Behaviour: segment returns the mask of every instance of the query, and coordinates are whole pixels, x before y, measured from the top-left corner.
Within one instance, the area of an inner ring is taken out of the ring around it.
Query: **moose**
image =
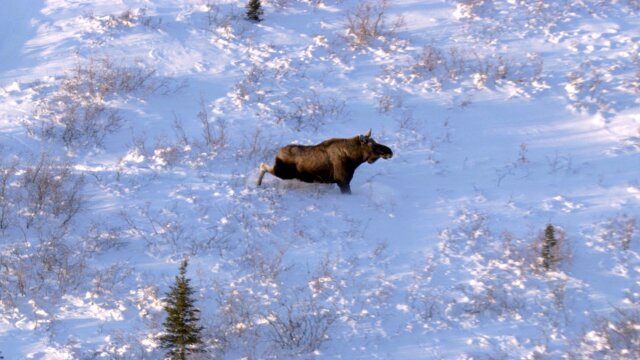
[[[334,138],[326,140],[316,145],[288,145],[280,149],[275,158],[273,167],[261,162],[257,185],[260,186],[264,176],[267,172],[281,179],[296,179],[310,183],[336,183],[343,194],[351,194],[350,183],[357,167],[365,162],[372,164],[380,158],[389,159],[394,155],[389,147],[377,143],[371,136],[371,128],[367,133],[350,138]]]

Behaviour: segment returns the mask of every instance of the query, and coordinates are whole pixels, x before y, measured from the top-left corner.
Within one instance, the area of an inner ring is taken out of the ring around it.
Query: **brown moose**
[[[259,167],[260,171],[257,183],[259,187],[266,172],[282,179],[297,179],[305,182],[336,183],[343,194],[351,193],[350,184],[356,168],[364,162],[373,163],[380,158],[388,159],[393,156],[392,150],[387,146],[377,143],[371,136],[371,129],[365,134],[346,139],[339,139],[335,138],[323,141],[319,144],[307,146],[303,145],[288,145],[280,149],[277,153],[273,167],[263,163]]]

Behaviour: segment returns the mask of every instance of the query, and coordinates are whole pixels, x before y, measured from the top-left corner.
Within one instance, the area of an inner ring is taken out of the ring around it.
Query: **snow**
[[[636,358],[640,338],[640,54],[640,9],[633,1],[522,1],[388,0],[381,33],[360,45],[345,28],[347,16],[354,16],[359,1],[264,0],[265,20],[256,24],[243,19],[245,1],[107,0],[8,1],[0,15],[0,269],[0,354],[6,359],[163,358],[157,337],[163,330],[163,298],[186,256],[204,328],[208,358],[430,359],[535,358]],[[394,158],[360,166],[351,184],[353,195],[342,195],[335,185],[283,181],[267,174],[261,187],[255,186],[260,162],[271,162],[279,147],[290,143],[311,144],[333,137],[353,137],[371,128],[375,139],[393,149]],[[72,106],[100,114],[93,120],[120,119],[119,125],[103,133],[63,133]],[[546,224],[553,224],[562,240],[559,265],[546,272],[538,261]],[[78,67],[107,63],[120,80],[87,86],[87,71],[76,77]],[[49,182],[28,181],[38,163],[52,175]],[[82,200],[73,212],[74,198],[64,197],[78,187]],[[148,79],[134,79],[149,70]]]

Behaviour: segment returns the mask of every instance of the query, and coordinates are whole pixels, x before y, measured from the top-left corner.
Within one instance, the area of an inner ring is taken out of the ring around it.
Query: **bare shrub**
[[[448,78],[452,81],[458,80],[461,75],[468,69],[467,60],[465,57],[465,51],[457,47],[450,47],[447,52],[447,60],[443,64],[445,68]],[[470,54],[466,54],[467,56]]]
[[[320,349],[322,345],[330,339],[329,334],[334,325],[345,312],[341,305],[334,303],[333,300],[342,295],[342,285],[335,281],[340,277],[335,270],[336,262],[326,259],[319,264],[315,271],[306,277],[306,283],[289,289],[283,293],[266,314],[265,319],[269,326],[268,335],[272,345],[279,350],[283,350],[290,356],[294,355],[298,356],[312,353]],[[373,296],[369,299],[373,302],[377,300]]]
[[[252,101],[261,102],[265,99],[260,90],[260,82],[266,75],[266,70],[261,66],[257,64],[252,64],[249,68],[243,71],[243,78],[234,85],[231,94],[232,99],[236,106],[240,108]]]
[[[525,89],[529,89],[533,92],[545,88],[543,77],[543,60],[535,53],[527,54],[526,59],[517,59],[501,54],[496,54],[494,50],[488,49],[481,51],[455,46],[444,48],[437,47],[433,45],[425,45],[407,61],[390,64],[384,67],[383,73],[380,77],[383,82],[417,86],[416,91],[427,91],[437,93],[455,86],[469,87],[470,83],[473,90],[498,87],[515,87],[520,89],[520,94],[526,94]],[[461,107],[468,101],[464,100]]]
[[[640,312],[636,306],[635,308],[626,309],[616,308],[611,315],[594,319],[590,329],[586,330],[578,346],[581,353],[590,358],[621,359],[636,359],[640,358]]]
[[[347,35],[347,39],[354,48],[362,48],[371,45],[372,42],[382,37],[395,35],[397,31],[403,24],[403,20],[401,17],[397,18],[393,24],[389,25],[386,12],[389,6],[390,0],[376,0],[375,2],[369,1],[360,1],[356,6],[347,16],[345,22],[345,28]]]
[[[153,29],[158,29],[162,22],[161,18],[155,18],[147,15],[147,8],[129,8],[118,14],[96,15],[92,10],[84,14],[85,18],[96,23],[100,33],[113,33],[119,30],[128,29],[141,25]],[[105,41],[101,39],[98,41]]]
[[[484,0],[454,0],[453,2],[457,3],[457,7],[456,11],[458,18],[471,18],[471,19],[480,17],[484,14],[488,12],[488,7],[493,4],[489,4]]]
[[[22,192],[20,196],[21,209],[20,214],[25,220],[26,229],[40,220],[50,217],[60,219],[60,227],[66,227],[69,223],[81,210],[84,200],[82,189],[84,185],[84,177],[73,172],[70,163],[57,161],[47,154],[43,153],[31,166],[26,166],[19,181]]]
[[[153,147],[153,152],[150,158],[153,161],[152,168],[156,169],[160,169],[171,168],[179,164],[184,157],[183,151],[176,144],[170,143],[163,139],[157,139]]]
[[[264,135],[262,130],[260,127],[256,127],[252,134],[245,134],[242,144],[236,152],[236,159],[253,159],[257,158],[261,161],[268,161],[268,159],[272,158],[274,151],[271,144],[275,143],[272,137]]]
[[[179,205],[175,202],[162,209],[154,209],[149,202],[142,207],[133,209],[138,213],[136,217],[129,212],[123,211],[120,215],[126,226],[122,231],[134,234],[141,239],[149,250],[155,252],[168,251],[173,254],[190,254],[194,256],[201,251],[207,251],[216,250],[222,252],[231,246],[229,236],[225,229],[220,229],[214,225],[208,225],[202,229],[189,226],[182,219]]]
[[[233,7],[228,10],[224,9],[223,7],[212,2],[206,3],[207,29],[216,35],[226,40],[231,40],[236,38],[243,37],[247,29],[247,24],[243,21],[244,15],[235,7]]]
[[[567,174],[573,173],[573,157],[569,154],[565,155],[561,155],[556,151],[553,156],[545,156],[547,163],[549,167],[549,173],[554,174],[562,170]]]
[[[212,2],[208,2],[203,6],[205,6],[207,15],[207,25],[210,27],[218,24],[220,20],[220,7],[215,4]]]
[[[640,46],[636,45],[636,46],[630,53],[631,58],[634,68],[634,74],[628,82],[628,87],[636,94],[640,93]],[[638,9],[640,9],[640,0],[638,0]]]
[[[640,0],[627,0],[626,2],[628,7],[633,11],[640,11]]]
[[[0,256],[0,266],[3,270],[0,275],[0,301],[4,301],[13,306],[17,306],[19,298],[26,297],[54,303],[60,299],[62,295],[82,285],[85,279],[88,258],[87,253],[66,241],[67,233],[53,233],[41,234],[29,243],[17,242],[5,248],[4,252],[5,256]]]
[[[307,94],[287,97],[290,103],[274,110],[275,119],[277,123],[284,123],[299,131],[309,128],[316,131],[327,123],[332,120],[340,119],[345,116],[345,108],[346,104],[344,100],[340,100],[334,97],[321,97],[314,90]]]
[[[180,118],[174,113],[174,119],[172,128],[173,128],[174,135],[176,139],[178,146],[182,147],[183,149],[190,148],[191,142],[185,130],[182,122]]]
[[[85,250],[86,251],[91,254],[101,254],[113,249],[118,250],[122,248],[126,245],[123,239],[124,235],[124,230],[119,227],[94,223],[89,226],[87,233],[83,242]]]
[[[145,340],[155,340],[153,333],[149,333],[149,330],[117,329],[104,332],[109,335],[106,338],[105,344],[97,349],[89,349],[79,346],[75,346],[71,347],[72,354],[71,358],[81,360],[94,360],[102,358],[107,358],[111,360],[136,360],[163,359],[165,354],[161,350],[161,348],[150,349],[148,345],[145,344]],[[200,360],[202,359],[193,356],[193,360]]]
[[[632,241],[635,236],[637,225],[637,221],[636,217],[626,214],[622,214],[608,219],[600,225],[600,237],[607,245],[609,249],[621,249],[625,251],[630,249]]]
[[[105,137],[119,129],[123,122],[123,118],[118,110],[110,106],[110,101],[120,96],[130,95],[143,97],[158,91],[170,91],[168,82],[154,80],[155,70],[146,68],[142,66],[127,66],[114,62],[109,57],[99,59],[91,58],[84,63],[80,63],[61,80],[58,89],[47,95],[37,103],[33,115],[36,121],[26,125],[30,133],[45,139],[61,139],[67,147],[102,146]]]
[[[56,294],[64,294],[70,289],[74,289],[82,284],[86,267],[87,257],[84,252],[71,244],[64,242],[62,238],[55,236],[51,236],[41,240],[36,252],[33,256],[31,262],[34,266],[30,269],[35,272],[35,279],[43,281],[34,283],[36,289],[40,290],[40,287],[47,287]],[[47,279],[53,279],[53,284],[49,284]]]
[[[145,14],[146,11],[143,9],[134,10],[128,9],[117,15],[110,15],[100,18],[102,24],[104,28],[110,29],[131,27],[135,26],[137,21],[140,16]]]
[[[427,147],[427,162],[433,165],[439,164],[440,160],[436,158],[439,156],[438,149],[443,142],[448,141],[448,135],[443,136],[425,135],[424,126],[425,122],[424,119],[417,119],[414,113],[414,109],[410,107],[400,107],[394,111],[392,116],[398,130],[395,134],[398,146],[408,146],[410,147],[418,145]]]
[[[227,137],[226,133],[227,129],[226,123],[221,119],[211,120],[204,100],[201,96],[200,101],[200,109],[197,115],[197,117],[202,127],[202,135],[204,144],[209,150],[209,151],[214,153],[225,147],[227,142]]]
[[[5,159],[0,159],[0,232],[4,232],[15,220],[16,212],[17,195],[14,187],[18,172],[19,162],[17,158],[15,158],[5,163]]]
[[[312,7],[316,8],[322,5],[326,5],[331,3],[340,4],[344,1],[342,0],[267,0],[264,2],[270,4],[279,9],[287,8],[292,3],[300,3],[307,4]]]
[[[282,349],[291,351],[295,355],[310,353],[319,349],[329,338],[328,333],[333,324],[338,320],[338,315],[335,310],[319,303],[314,297],[303,293],[297,296],[290,302],[281,302],[276,309],[267,315],[266,318],[271,328],[270,334],[272,342]]]
[[[303,288],[299,288],[280,295],[277,299],[267,300],[266,294],[261,295],[262,299],[247,288],[233,286],[227,290],[222,287],[216,287],[219,295],[217,299],[218,310],[214,336],[216,346],[220,352],[224,352],[230,349],[240,347],[246,352],[266,352],[292,356],[298,356],[311,353],[321,347],[329,338],[329,331],[340,316],[335,310],[320,301]]]
[[[246,353],[250,353],[255,352],[258,345],[259,335],[256,330],[256,321],[261,312],[259,303],[253,294],[243,287],[239,287],[235,284],[226,284],[217,282],[212,285],[215,292],[215,296],[214,300],[218,310],[215,317],[214,324],[212,324],[212,346],[214,351],[220,354],[223,354],[234,348],[240,348]]]
[[[548,290],[551,285],[544,281],[533,281],[527,274],[526,243],[509,232],[503,232],[498,238],[490,233],[488,226],[489,217],[476,211],[465,209],[458,214],[455,225],[442,231],[440,248],[414,271],[414,277],[409,287],[407,301],[414,318],[408,325],[432,330],[460,326],[491,320],[504,321],[510,319],[519,321],[525,318],[540,316],[542,311],[552,306],[564,307],[563,288]],[[542,291],[536,293],[531,290],[538,285]],[[444,286],[442,280],[446,279]]]
[[[293,0],[268,0],[264,2],[270,4],[273,6],[278,9],[284,9],[288,7],[292,1]]]
[[[447,327],[450,325],[446,313],[447,304],[445,299],[447,298],[445,289],[434,287],[431,283],[436,265],[433,258],[429,256],[421,266],[413,271],[412,276],[412,280],[407,291],[406,296],[409,306],[415,317],[415,321],[426,326],[438,328],[441,327]]]
[[[177,203],[162,209],[156,210],[152,209],[149,202],[140,211],[144,221],[141,225],[142,227],[134,226],[147,242],[147,248],[160,250],[157,248],[169,245],[175,249],[179,249],[188,244],[192,238],[192,229],[183,225],[179,220],[177,208]]]
[[[607,95],[609,87],[605,83],[604,79],[606,76],[603,69],[599,67],[595,67],[590,61],[584,61],[578,69],[573,70],[567,74],[565,89],[567,96],[572,102],[572,106],[575,111],[589,113],[596,112],[605,114],[611,110],[612,104]]]
[[[415,62],[411,67],[413,77],[421,78],[427,74],[427,78],[434,78],[441,82],[445,81],[458,82],[462,76],[471,76],[477,88],[481,88],[488,84],[493,84],[500,81],[511,81],[517,83],[532,82],[540,79],[542,70],[541,59],[535,55],[530,55],[525,62],[518,62],[514,59],[510,59],[500,55],[492,55],[484,56],[474,51],[465,50],[457,47],[452,47],[445,51],[429,46],[425,46],[421,54],[416,58]]]
[[[520,148],[518,156],[517,163],[520,166],[527,166],[530,162],[529,158],[528,157],[528,145],[525,143],[521,143],[519,147]]]
[[[519,147],[517,158],[513,161],[509,162],[500,168],[497,168],[495,171],[497,179],[497,186],[500,186],[503,180],[510,176],[516,176],[516,175],[524,177],[529,175],[530,168],[529,170],[530,161],[528,155],[528,145],[525,143],[521,143]]]
[[[489,35],[491,42],[498,35],[508,33],[508,31],[541,32],[548,36],[552,36],[558,25],[583,14],[587,14],[596,17],[604,17],[616,14],[621,11],[637,11],[636,0],[628,0],[623,2],[615,1],[589,0],[576,1],[568,0],[560,0],[551,2],[543,0],[520,0],[516,1],[498,0],[450,0],[457,5],[455,13],[457,18],[468,22],[469,28],[469,33],[478,36]]]
[[[173,132],[173,137],[167,136],[158,136],[149,141],[149,138],[144,136],[135,136],[134,142],[127,154],[119,159],[119,168],[117,172],[117,178],[119,181],[121,168],[129,161],[136,163],[145,162],[151,169],[158,170],[169,169],[177,166],[184,165],[190,166],[198,163],[198,160],[190,157],[192,148],[192,144],[199,146],[199,150],[207,151],[200,141],[192,141],[187,135],[181,121],[174,113]],[[134,160],[129,157],[135,156]]]
[[[403,107],[403,101],[402,97],[397,95],[384,94],[380,96],[379,95],[378,100],[377,111],[381,113],[387,113],[394,109],[399,109]]]
[[[70,239],[77,240],[70,235],[70,228],[73,221],[83,208],[85,197],[83,190],[85,181],[83,176],[76,174],[68,163],[55,158],[51,154],[44,153],[36,158],[27,158],[24,164],[16,160],[0,167],[0,194],[3,198],[0,207],[0,212],[3,228],[10,235],[5,238],[12,241],[4,247],[0,256],[0,266],[3,270],[0,279],[0,301],[6,301],[12,305],[16,305],[19,297],[28,296],[33,299],[45,297],[47,301],[55,301],[68,290],[82,285],[88,255],[81,246],[72,245]],[[21,241],[16,238],[20,234],[25,238]]]
[[[439,49],[431,45],[427,45],[422,48],[421,53],[417,56],[416,56],[413,64],[411,64],[411,70],[410,77],[422,77],[427,76],[437,80],[438,82],[442,77],[447,77],[449,72],[448,69],[447,60],[444,53]],[[439,89],[441,86],[437,86]]]
[[[352,269],[357,275],[350,272],[341,273],[345,268],[339,269],[336,261],[323,261],[313,272],[302,275],[284,261],[286,253],[284,249],[273,250],[270,246],[253,244],[246,247],[234,266],[238,273],[223,281],[216,281],[213,288],[217,307],[212,326],[214,343],[220,353],[241,351],[241,355],[257,358],[285,358],[307,356],[322,348],[342,321],[351,320],[355,323],[366,316],[366,308],[379,306],[378,301],[386,295],[380,294],[378,287],[368,287],[352,277],[359,276],[366,277],[369,286],[369,277],[362,274],[361,268]],[[358,308],[359,314],[351,314],[350,307]],[[353,290],[353,295],[344,293]],[[351,266],[345,261],[344,265]]]

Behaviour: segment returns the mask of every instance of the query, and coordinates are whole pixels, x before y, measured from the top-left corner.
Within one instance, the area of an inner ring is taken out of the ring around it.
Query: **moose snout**
[[[377,146],[374,151],[375,151],[377,157],[385,159],[389,159],[393,157],[393,153],[391,149],[388,147],[381,144],[376,144]]]

